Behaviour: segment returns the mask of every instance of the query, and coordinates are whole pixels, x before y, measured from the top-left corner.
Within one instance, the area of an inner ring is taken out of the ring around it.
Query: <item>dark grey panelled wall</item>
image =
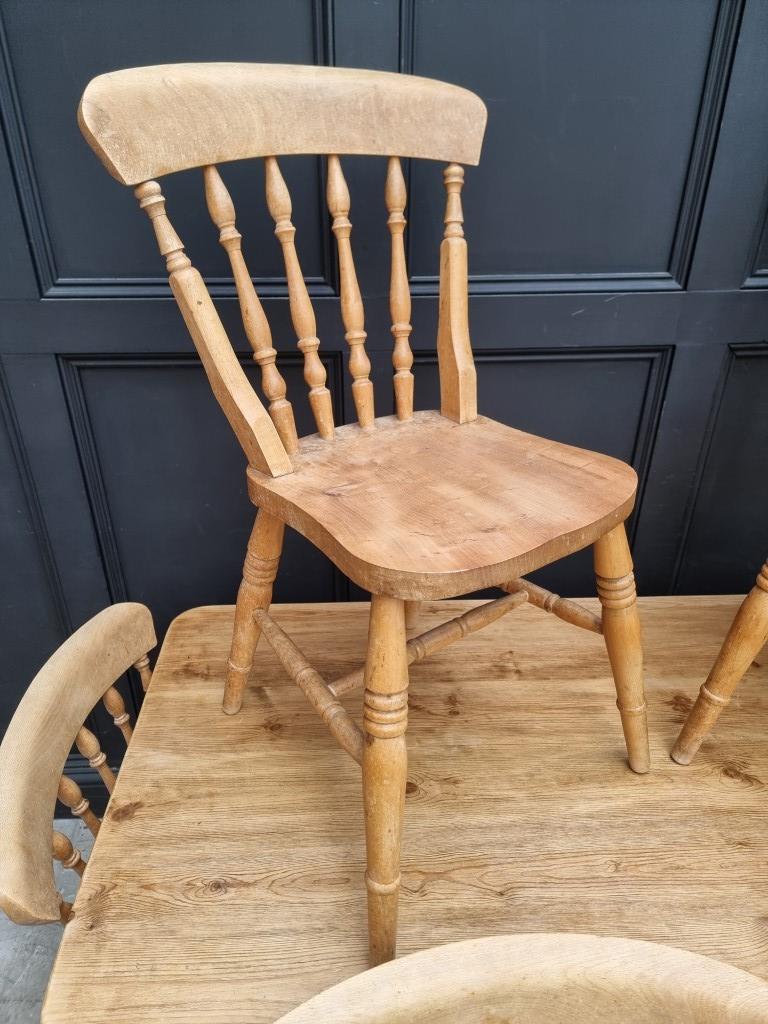
[[[0,459],[2,567],[0,729],[30,677],[64,635],[109,601],[131,598],[151,605],[161,633],[179,610],[202,603],[233,602],[252,513],[246,498],[242,457],[207,387],[168,291],[149,228],[129,192],[108,178],[80,137],[74,116],[81,90],[93,75],[123,66],[193,60],[240,60],[338,64],[414,72],[467,85],[486,99],[490,115],[484,162],[466,174],[466,224],[471,256],[471,322],[483,410],[502,421],[631,460],[641,475],[640,501],[632,526],[640,589],[645,593],[745,591],[765,554],[768,357],[768,5],[760,0],[298,0],[131,0],[80,0],[1,0],[0,104],[5,134],[0,156],[0,223],[4,256],[0,278]],[[298,157],[283,162],[292,188],[300,254],[310,283],[339,420],[350,417],[343,340],[320,161]],[[391,409],[386,228],[382,161],[348,160],[355,242],[380,411]],[[436,404],[436,276],[442,197],[440,166],[411,167],[408,244],[414,299],[417,405]],[[290,326],[279,251],[264,204],[260,164],[226,167],[251,269],[265,301],[290,388],[306,402]],[[211,282],[238,352],[247,353],[224,257],[205,211],[198,172],[167,181],[168,208],[191,256]],[[346,599],[349,584],[301,538],[291,535],[276,589],[277,600]],[[546,583],[570,595],[592,591],[589,559],[583,554],[540,574]]]

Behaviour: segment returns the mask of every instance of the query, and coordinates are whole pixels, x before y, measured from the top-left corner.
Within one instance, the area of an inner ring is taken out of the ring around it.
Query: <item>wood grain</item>
[[[653,771],[643,777],[628,771],[604,639],[525,606],[410,670],[408,761],[398,942],[400,955],[448,942],[508,933],[589,932],[668,943],[768,977],[765,797],[768,780],[768,664],[753,669],[737,691],[738,708],[724,717],[685,771],[670,762],[669,750],[738,606],[741,598],[640,598]],[[160,1024],[205,1020],[211,1024],[264,1024],[367,965],[367,925],[362,882],[365,862],[359,768],[341,751],[266,644],[260,645],[241,713],[229,719],[219,709],[232,628],[232,607],[189,611],[171,626],[53,971],[43,1019],[48,1024]],[[365,655],[369,607],[354,604],[273,606],[272,614],[328,680],[355,668]],[[472,601],[422,604],[419,628],[428,629],[471,608]],[[342,703],[360,720],[360,694],[350,694]]]
[[[121,183],[130,185],[184,169],[252,157],[286,154],[361,154],[423,158],[472,164],[478,163],[486,122],[486,107],[477,95],[457,86],[421,77],[366,70],[272,64],[222,63],[178,64],[122,69],[99,76],[88,84],[78,108],[80,130],[108,171]]]
[[[365,590],[408,599],[447,597],[505,583],[588,545],[626,518],[634,502],[636,476],[631,467],[614,459],[518,431],[484,417],[460,425],[435,412],[419,412],[404,422],[393,416],[376,419],[374,430],[362,431],[354,423],[337,429],[333,445],[314,437],[303,438],[294,461],[296,473],[276,479],[249,469],[250,499],[305,535]]]
[[[622,939],[576,934],[535,934],[491,937],[452,944],[414,954],[378,970],[363,973],[327,991],[280,1019],[280,1024],[536,1024],[763,1024],[768,1018],[768,984],[754,976],[707,958],[658,944]]]

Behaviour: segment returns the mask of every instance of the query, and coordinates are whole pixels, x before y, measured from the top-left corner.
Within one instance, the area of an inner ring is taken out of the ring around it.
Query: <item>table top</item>
[[[765,792],[768,775],[768,658],[750,673],[691,768],[676,767],[667,754],[725,633],[739,598],[642,599],[653,761],[650,774],[637,777],[627,767],[603,640],[527,606],[411,669],[408,787],[404,844],[399,953],[488,934],[554,931],[582,931],[655,940],[706,954],[768,977]],[[219,711],[234,611],[228,606],[188,611],[171,626],[56,961],[43,1010],[44,1024],[270,1023],[296,1004],[367,966],[364,855],[359,769],[337,746],[265,644],[260,645],[242,713],[230,718]],[[277,605],[272,613],[328,679],[354,668],[364,656],[368,605]],[[428,603],[421,618],[425,629],[470,607],[471,601]],[[343,699],[355,714],[362,697],[354,692]]]

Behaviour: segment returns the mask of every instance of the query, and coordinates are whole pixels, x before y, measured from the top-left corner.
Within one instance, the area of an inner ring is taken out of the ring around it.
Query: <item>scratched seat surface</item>
[[[252,501],[277,515],[314,542],[354,581],[402,597],[444,597],[502,583],[590,544],[630,513],[638,480],[632,468],[612,458],[519,431],[482,416],[462,426],[434,412],[419,412],[403,423],[394,417],[377,418],[373,430],[362,430],[355,424],[339,428],[332,443],[315,436],[303,439],[295,459],[299,472],[274,479],[252,470],[248,476]]]

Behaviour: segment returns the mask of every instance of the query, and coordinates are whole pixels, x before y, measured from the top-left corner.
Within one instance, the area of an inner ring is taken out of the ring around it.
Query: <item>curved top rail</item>
[[[693,1024],[760,1024],[768,1018],[768,985],[764,980],[721,962],[683,950],[644,941],[575,934],[536,934],[490,937],[455,943],[412,954],[354,976],[323,992],[281,1018],[276,1024],[314,1024],[320,1020],[343,1024],[477,1024],[492,1020],[525,1021],[529,1024],[625,1024],[658,1024],[659,1020]]]
[[[481,98],[466,89],[432,79],[370,70],[293,65],[234,63],[181,63],[120,70],[98,76],[87,85],[77,113],[81,131],[110,174],[128,186],[180,170],[258,156],[301,154],[350,154],[413,157],[475,165],[479,160],[487,113]]]
[[[122,603],[104,609],[75,632],[57,649],[31,682],[10,723],[0,746],[0,906],[15,923],[24,924],[58,921],[60,900],[55,887],[51,851],[52,822],[59,780],[76,735],[92,708],[116,680],[157,643],[150,611],[139,603]]]

